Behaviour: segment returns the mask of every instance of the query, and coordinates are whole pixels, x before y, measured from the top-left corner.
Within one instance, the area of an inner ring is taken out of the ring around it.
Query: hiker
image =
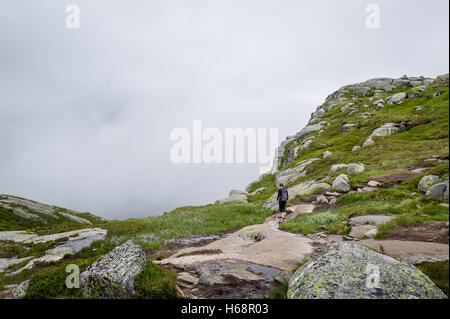
[[[279,186],[277,198],[277,201],[279,205],[279,212],[282,213],[286,211],[286,204],[289,199],[289,197],[288,190],[283,186],[285,185],[281,184]]]

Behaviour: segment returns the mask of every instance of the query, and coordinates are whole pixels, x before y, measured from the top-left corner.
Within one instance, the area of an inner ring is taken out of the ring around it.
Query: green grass
[[[153,299],[175,299],[177,294],[176,293],[176,275],[170,271],[165,269],[158,265],[156,265],[150,261],[141,273],[135,278],[134,283],[135,290],[138,292],[140,298]]]
[[[139,243],[148,249],[153,249],[160,248],[166,239],[168,240],[191,237],[197,235],[202,235],[215,234],[233,229],[255,224],[261,224],[272,212],[252,204],[233,204],[231,205],[211,205],[196,207],[184,207],[178,208],[171,212],[159,216],[140,219],[134,219],[123,221],[114,221],[108,222],[105,226],[108,230],[108,236],[119,236],[124,239],[135,237]],[[148,235],[153,234],[154,239],[150,241],[143,241],[139,242],[139,235]]]
[[[443,261],[441,262],[428,262],[422,263],[416,266],[420,270],[432,280],[436,285],[438,287],[449,297],[449,261]]]
[[[341,224],[345,220],[347,216],[332,212],[326,211],[325,212],[321,212],[309,214],[302,214],[292,219],[285,222],[281,225],[281,229],[291,232],[297,233],[308,234],[317,232],[322,231],[326,231],[339,234],[343,234],[346,233],[345,225]]]

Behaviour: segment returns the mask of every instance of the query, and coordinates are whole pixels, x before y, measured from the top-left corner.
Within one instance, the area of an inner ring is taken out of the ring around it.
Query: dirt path
[[[264,224],[248,226],[236,232],[225,238],[213,242],[203,247],[194,247],[185,249],[170,257],[159,262],[160,264],[165,265],[169,264],[177,266],[191,265],[220,260],[239,260],[275,268],[282,270],[291,270],[295,264],[304,259],[304,257],[312,253],[312,241],[303,235],[285,232],[278,229],[279,224],[285,219],[280,216],[274,215],[266,220]],[[293,212],[288,218],[292,218],[299,214],[313,212],[314,206],[309,204],[292,206],[291,208]]]

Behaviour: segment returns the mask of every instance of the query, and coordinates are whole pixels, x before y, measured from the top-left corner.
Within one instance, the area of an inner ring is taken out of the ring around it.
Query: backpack
[[[282,187],[281,192],[280,201],[287,201],[288,199],[288,193],[287,189],[283,188]]]

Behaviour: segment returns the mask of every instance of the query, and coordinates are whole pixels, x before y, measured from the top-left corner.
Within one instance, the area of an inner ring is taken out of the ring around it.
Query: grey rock
[[[393,79],[387,78],[374,78],[364,82],[366,86],[372,87],[376,89],[381,89],[385,90],[389,88],[393,81]]]
[[[299,146],[289,149],[288,154],[287,154],[285,162],[283,166],[285,166],[289,164],[294,161],[297,157],[300,146]]]
[[[393,81],[392,86],[397,87],[395,88],[400,88],[407,87],[411,86],[411,81],[408,79],[397,79]]]
[[[356,164],[348,164],[347,169],[347,174],[355,174],[364,172],[365,168],[364,165]]]
[[[301,131],[296,134],[296,137],[300,139],[316,131],[318,131],[324,126],[320,123],[316,124],[307,126],[301,130]]]
[[[376,100],[373,104],[375,106],[380,104],[384,104],[386,102],[382,99],[380,99]]]
[[[388,256],[380,254],[368,248],[344,242],[333,244],[328,252],[317,257],[299,268],[289,282],[288,299],[446,299],[447,297],[430,279],[412,265],[407,263],[398,261]]]
[[[332,152],[328,151],[325,151],[323,154],[323,158],[326,158],[332,155]]]
[[[403,102],[407,97],[407,94],[403,92],[402,92],[395,94],[391,96],[386,99],[386,104],[399,104]]]
[[[303,142],[300,146],[300,149],[304,150],[305,149],[313,142],[314,138],[315,137],[310,137],[312,138],[309,138]]]
[[[317,195],[316,202],[321,203],[328,203],[328,201],[327,197],[323,195],[319,195],[318,197]]]
[[[432,175],[426,175],[419,181],[418,188],[419,193],[423,195],[427,194],[428,191],[436,184],[440,183],[441,181],[442,180],[438,177],[440,176]]]
[[[448,188],[449,184],[447,183],[439,183],[432,186],[427,193],[430,197],[437,199],[445,198],[445,194],[447,190],[447,195],[448,193]],[[447,196],[448,199],[448,195]]]
[[[367,184],[372,187],[376,187],[382,184],[376,181],[369,181]]]
[[[354,217],[349,219],[349,224],[353,226],[368,225],[376,226],[379,225],[389,222],[390,220],[394,218],[395,217],[390,216],[380,215],[368,215],[366,216],[360,216]]]
[[[299,177],[302,176],[306,175],[306,170],[307,166],[320,159],[316,158],[312,158],[312,159],[305,160],[297,164],[295,167],[283,170],[279,172],[275,179],[276,186],[277,185],[283,184],[285,185],[291,181],[294,180]]]
[[[325,109],[321,108],[316,111],[317,112],[312,113],[311,118],[314,119],[322,117],[326,112]]]
[[[355,145],[352,150],[352,152],[356,151],[362,148],[360,147],[362,146],[356,145]]]
[[[362,225],[358,226],[353,226],[348,236],[360,239],[365,238],[372,238],[376,235],[377,231],[377,230],[376,226],[370,225]]]
[[[90,298],[128,298],[135,295],[134,286],[134,279],[145,267],[147,263],[146,256],[143,249],[130,240],[125,243],[115,248],[110,252],[97,260],[82,273],[80,277],[80,284],[84,296]]]
[[[13,290],[11,294],[13,299],[23,299],[25,296],[26,295],[30,280],[26,280],[20,284],[15,288]]]
[[[370,146],[376,143],[370,138],[369,138],[363,143],[362,147],[365,147]]]
[[[343,112],[347,111],[350,107],[354,105],[356,103],[351,102],[353,103],[349,103],[342,107],[341,110]]]
[[[247,196],[249,194],[245,191],[236,189],[234,189],[230,191],[229,195],[243,195]]]
[[[407,127],[407,123],[385,123],[384,125],[374,130],[369,137],[369,138],[376,137],[381,137],[390,135],[394,134]]]
[[[356,86],[354,89],[355,95],[358,97],[366,96],[370,93],[371,89],[370,87],[361,85],[362,86]]]
[[[346,174],[342,174],[337,177],[336,178],[333,183],[332,186],[336,191],[341,192],[346,192],[350,191],[351,187],[349,183],[349,180],[347,175]]]

